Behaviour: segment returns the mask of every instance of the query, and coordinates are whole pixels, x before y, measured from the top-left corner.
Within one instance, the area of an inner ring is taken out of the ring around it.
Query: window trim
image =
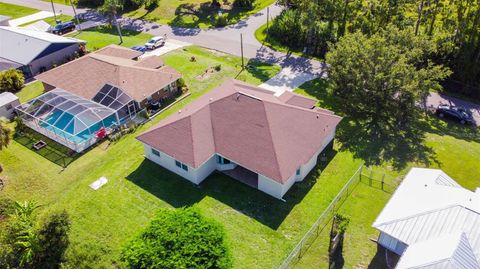
[[[160,157],[160,152],[157,150],[153,148],[151,148],[151,153],[155,156]]]

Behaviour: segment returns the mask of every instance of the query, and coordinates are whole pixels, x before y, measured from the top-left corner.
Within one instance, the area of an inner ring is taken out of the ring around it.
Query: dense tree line
[[[402,30],[408,30],[417,36],[424,36],[433,41],[436,47],[436,52],[431,59],[436,63],[445,65],[451,68],[453,73],[448,82],[449,89],[480,98],[480,0],[314,0],[280,0],[279,3],[287,7],[280,16],[276,18],[269,32],[273,38],[294,49],[301,50],[308,54],[324,57],[327,51],[329,42],[336,42],[345,34],[360,31],[368,36],[380,31],[391,24]]]

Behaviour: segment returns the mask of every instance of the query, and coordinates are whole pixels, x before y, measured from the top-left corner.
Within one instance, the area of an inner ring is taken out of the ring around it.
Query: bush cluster
[[[135,238],[123,249],[121,258],[126,264],[126,268],[220,268],[230,268],[232,264],[230,255],[228,251],[224,238],[224,232],[222,227],[214,221],[203,217],[197,209],[193,208],[182,208],[177,210],[165,209],[161,210],[151,222],[148,227]]]

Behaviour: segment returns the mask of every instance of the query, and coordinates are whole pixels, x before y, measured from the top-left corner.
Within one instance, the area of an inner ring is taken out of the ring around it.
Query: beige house
[[[302,181],[317,163],[317,159],[323,150],[331,145],[335,136],[336,127],[341,118],[326,110],[314,108],[316,101],[288,92],[276,97],[272,92],[235,80],[229,80],[143,134],[136,138],[144,144],[146,158],[198,185],[215,170],[220,171],[280,200],[295,182]]]

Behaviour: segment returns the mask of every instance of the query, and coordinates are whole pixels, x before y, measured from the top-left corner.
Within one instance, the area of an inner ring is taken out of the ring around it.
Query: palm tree
[[[121,31],[120,26],[116,18],[117,18],[117,10],[119,10],[123,9],[123,5],[122,0],[105,0],[103,5],[100,10],[104,13],[109,14],[110,16],[110,23],[113,27],[113,23],[115,23],[119,36],[121,45],[123,43],[123,39]]]
[[[32,201],[27,201],[23,202],[15,202],[15,212],[11,216],[13,219],[13,228],[15,231],[14,235],[14,239],[13,245],[16,247],[19,254],[19,264],[22,266],[32,264],[35,258],[36,253],[41,249],[38,238],[38,235],[35,230],[35,217],[34,213],[39,207],[36,202]]]

